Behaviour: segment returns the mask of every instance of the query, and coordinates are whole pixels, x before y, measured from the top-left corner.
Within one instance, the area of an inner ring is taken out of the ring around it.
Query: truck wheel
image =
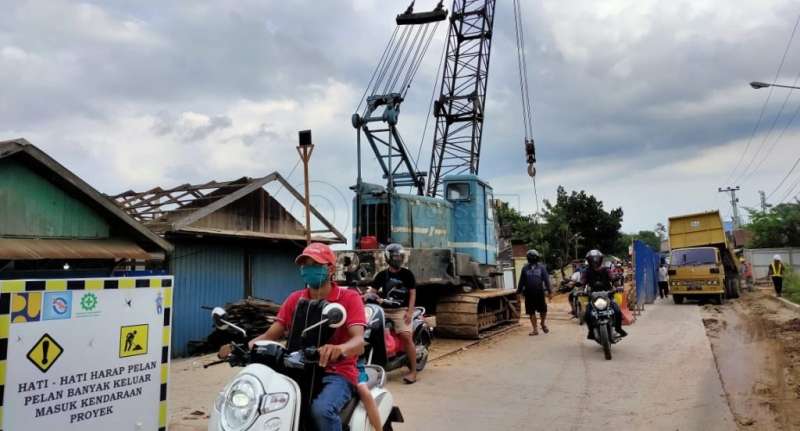
[[[673,300],[675,304],[682,304],[684,300],[684,296],[680,295],[673,294]]]
[[[600,337],[600,341],[603,347],[604,355],[606,360],[611,360],[612,358],[610,346],[609,330],[608,325],[604,325],[599,328]]]
[[[735,299],[740,297],[740,281],[738,278],[736,279],[731,280],[731,293],[730,298]]]

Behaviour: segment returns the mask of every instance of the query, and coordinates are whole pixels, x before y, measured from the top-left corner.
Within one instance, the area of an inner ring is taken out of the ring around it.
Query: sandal
[[[410,377],[406,376],[403,377],[403,382],[406,384],[414,384],[416,381],[416,379],[411,379]]]
[[[536,330],[529,332],[529,336],[536,336],[538,335],[538,331]]]
[[[549,333],[549,328],[547,326],[543,325],[542,326],[542,330],[545,334]]]

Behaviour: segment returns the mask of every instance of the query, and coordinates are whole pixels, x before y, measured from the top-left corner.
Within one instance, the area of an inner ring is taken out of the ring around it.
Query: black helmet
[[[384,249],[384,257],[388,265],[394,269],[398,269],[403,265],[405,256],[405,252],[404,247],[400,244],[396,243],[392,243]]]
[[[590,267],[594,269],[599,269],[602,265],[604,257],[602,253],[598,249],[593,249],[587,253],[586,258]]]
[[[540,260],[540,255],[538,251],[534,249],[531,249],[527,251],[526,256],[528,262],[534,264],[539,262]]]

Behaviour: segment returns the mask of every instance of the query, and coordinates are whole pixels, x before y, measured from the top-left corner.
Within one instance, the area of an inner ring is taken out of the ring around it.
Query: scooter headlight
[[[596,309],[601,310],[605,310],[608,306],[608,302],[606,299],[602,298],[597,298],[593,304]]]
[[[259,401],[264,392],[260,384],[252,375],[244,375],[233,381],[225,394],[224,402],[221,413],[221,420],[224,430],[239,431],[249,428],[255,420],[258,415],[259,407]]]

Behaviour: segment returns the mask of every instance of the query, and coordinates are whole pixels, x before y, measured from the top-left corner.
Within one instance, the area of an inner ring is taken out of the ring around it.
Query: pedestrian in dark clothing
[[[782,294],[783,277],[785,273],[785,268],[781,260],[781,256],[777,254],[773,256],[773,261],[770,265],[767,275],[771,277],[776,294],[780,298]]]
[[[548,298],[552,298],[552,294],[548,272],[544,264],[540,262],[540,256],[537,250],[531,249],[527,253],[528,264],[524,266],[520,275],[516,293],[523,295],[525,299],[525,309],[530,318],[532,326],[531,336],[538,335],[536,317],[535,313],[538,312],[540,316],[542,331],[548,334],[549,330],[545,322],[547,311],[547,305],[545,297],[545,292]]]

